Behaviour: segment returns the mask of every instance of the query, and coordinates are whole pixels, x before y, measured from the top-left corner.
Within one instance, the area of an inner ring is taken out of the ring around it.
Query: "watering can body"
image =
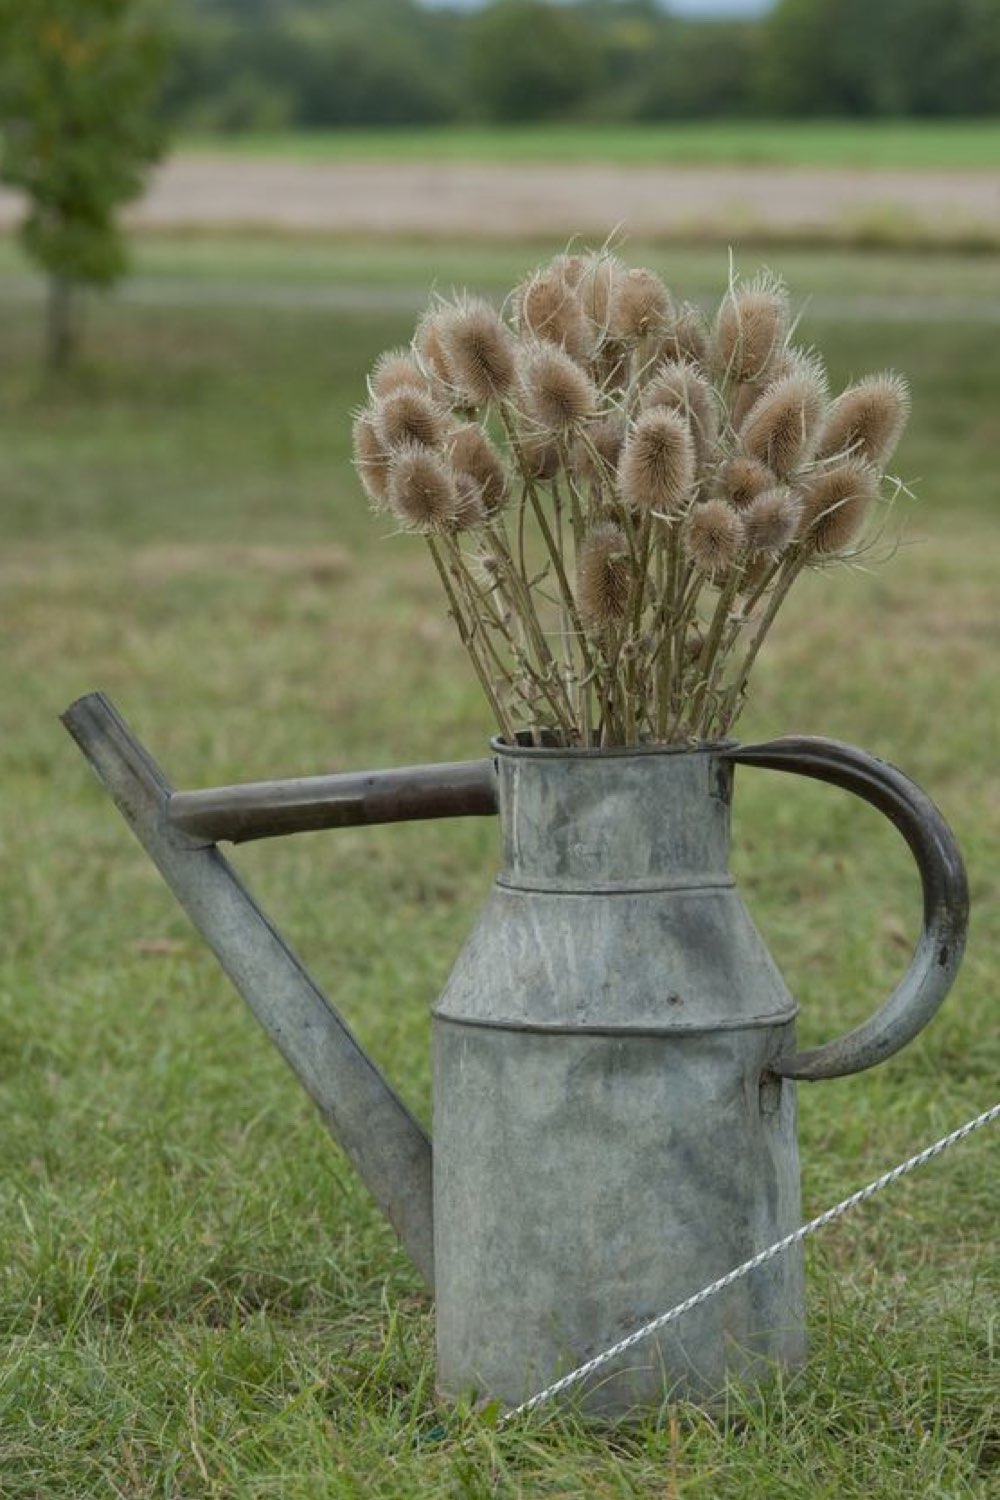
[[[71,706],[63,718],[137,837],[303,1084],[436,1293],[438,1382],[442,1392],[517,1403],[794,1230],[800,1222],[795,1083],[852,1073],[885,1060],[917,1034],[947,994],[962,957],[968,902],[964,868],[952,835],[932,802],[896,768],[841,743],[809,737],[685,750],[567,751],[496,745],[489,761],[176,793],[107,700],[93,693]],[[503,870],[434,1010],[434,1144],[383,1078],[216,846],[313,828],[498,812],[503,834]],[[795,1050],[795,1006],[727,871],[730,807],[736,765],[792,771],[851,790],[888,816],[909,844],[921,875],[924,925],[909,967],[893,994],[857,1030],[805,1053]],[[675,1393],[710,1401],[733,1379],[750,1386],[805,1357],[802,1252],[795,1246],[680,1319],[581,1390],[587,1410],[616,1418]]]
[[[792,1051],[796,1008],[727,871],[732,764],[712,752],[567,754],[497,749],[498,791],[504,846],[504,868],[434,1012],[434,1210],[439,1384],[448,1394],[475,1389],[514,1404],[796,1228],[801,1223],[794,1083],[773,1073],[774,1062]],[[775,1366],[795,1367],[804,1357],[804,1278],[797,1250],[768,1265],[630,1353],[587,1394],[587,1410],[613,1415],[661,1400],[668,1390],[710,1398],[731,1378],[756,1379]]]

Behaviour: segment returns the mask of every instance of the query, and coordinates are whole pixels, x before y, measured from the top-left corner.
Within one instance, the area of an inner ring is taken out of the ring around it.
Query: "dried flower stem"
[[[439,553],[435,538],[428,534],[425,539],[446,593],[461,641],[468,654],[492,709],[506,737],[513,739],[514,733],[513,728],[501,704],[494,691],[492,683],[481,661],[452,585],[447,568]]]

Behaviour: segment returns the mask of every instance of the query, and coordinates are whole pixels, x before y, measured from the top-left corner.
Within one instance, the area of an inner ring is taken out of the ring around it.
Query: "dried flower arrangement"
[[[752,665],[783,601],[802,570],[857,557],[872,537],[885,472],[909,414],[908,386],[894,372],[869,376],[832,399],[820,355],[796,345],[788,292],[770,272],[745,282],[733,276],[712,322],[690,303],[677,304],[658,275],[605,252],[561,255],[518,285],[500,314],[485,300],[466,296],[435,302],[420,320],[410,347],[382,354],[369,378],[370,403],[354,419],[357,470],[373,506],[426,539],[458,630],[505,740],[566,745],[690,744],[725,736],[741,711]]]

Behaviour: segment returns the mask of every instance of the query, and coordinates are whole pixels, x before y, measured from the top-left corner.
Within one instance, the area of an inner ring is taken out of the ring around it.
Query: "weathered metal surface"
[[[498,749],[498,778],[505,853],[504,871],[435,1011],[435,1220],[439,1385],[450,1394],[473,1389],[512,1404],[798,1226],[800,1213],[794,1084],[775,1078],[772,1064],[791,1046],[795,1008],[727,873],[730,767],[717,753],[643,753],[617,757]],[[701,1310],[603,1377],[587,1397],[587,1409],[612,1416],[661,1399],[674,1386],[702,1397],[718,1393],[729,1374],[752,1381],[776,1364],[793,1368],[804,1357],[803,1263],[794,1252]]]
[[[174,792],[170,797],[167,814],[170,824],[192,838],[210,842],[241,842],[312,830],[475,815],[493,815],[496,811],[495,775],[491,760],[251,783],[200,790]]]
[[[431,1146],[426,1133],[395,1094],[217,849],[194,845],[170,826],[166,811],[172,791],[164,776],[103,695],[90,694],[74,703],[62,717],[124,817],[262,1025],[296,1073],[331,1130],[356,1167],[421,1273],[433,1285],[433,1235],[431,1213]]]
[[[435,1010],[435,1203],[439,1384],[449,1394],[474,1389],[513,1404],[796,1228],[800,1217],[793,1077],[855,1070],[890,1055],[926,1023],[951,983],[961,954],[966,910],[964,872],[954,840],[933,805],[899,772],[834,741],[797,739],[764,746],[611,753],[540,751],[496,745],[505,866]],[[916,855],[924,886],[926,931],[906,980],[871,1021],[843,1041],[801,1056],[794,1051],[794,1004],[733,886],[727,864],[733,763],[797,770],[857,791],[894,820]],[[730,1377],[751,1384],[778,1366],[792,1369],[804,1355],[803,1272],[798,1247],[690,1314],[606,1372],[586,1394],[587,1409],[614,1416],[675,1391],[710,1399]]]
[[[883,1062],[914,1038],[932,1017],[951,988],[963,957],[969,913],[968,883],[962,857],[951,830],[930,798],[897,768],[854,747],[818,737],[789,737],[765,743],[731,748],[724,753],[731,762],[802,774],[857,794],[888,817],[904,837],[917,863],[923,891],[923,929],[907,972],[898,986],[871,1018],[841,1038],[780,1060],[775,1067],[783,1076],[812,1081],[858,1072]]]

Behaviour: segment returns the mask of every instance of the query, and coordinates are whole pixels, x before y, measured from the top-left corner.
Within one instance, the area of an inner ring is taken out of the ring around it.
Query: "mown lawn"
[[[626,165],[721,165],[994,170],[1000,145],[1000,121],[990,120],[877,121],[747,120],[647,124],[541,124],[517,127],[452,126],[262,133],[188,138],[187,149],[251,156],[265,155],[307,159],[463,160],[505,162],[610,162]]]
[[[413,314],[393,307],[220,306],[176,297],[168,304],[119,302],[92,311],[88,365],[61,388],[36,378],[37,308],[11,296],[0,311],[0,840],[0,1112],[0,1494],[7,1500],[76,1497],[550,1496],[985,1500],[1000,1489],[1000,1286],[995,1193],[1000,1147],[996,1127],[816,1240],[809,1256],[811,1363],[753,1411],[734,1400],[727,1416],[677,1408],[613,1436],[552,1415],[502,1435],[470,1412],[449,1413],[433,1397],[432,1311],[422,1288],[289,1074],[204,951],[56,720],[77,693],[103,686],[180,786],[480,755],[490,728],[418,543],[390,536],[367,514],[348,464],[348,421],[374,354],[406,337]],[[878,572],[807,579],[761,663],[744,739],[801,730],[852,740],[899,763],[927,787],[956,827],[969,864],[975,911],[968,958],[956,990],[923,1038],[880,1071],[800,1091],[805,1210],[813,1213],[1000,1097],[997,955],[1000,950],[1000,798],[995,767],[1000,516],[995,417],[1000,375],[995,329],[975,322],[805,314],[804,335],[822,345],[838,378],[891,364],[912,375],[916,413],[897,464],[920,498],[905,507],[906,543]],[[473,820],[305,836],[239,851],[237,865],[421,1117],[429,1116],[428,1010],[490,881],[497,855],[493,825]],[[746,771],[739,778],[735,866],[753,910],[803,1005],[802,1040],[816,1041],[864,1017],[904,968],[919,914],[914,875],[893,831],[839,792]],[[796,254],[795,286],[841,298],[892,272],[888,257],[833,260]],[[413,249],[396,270],[371,250],[386,292],[443,277],[432,253]],[[322,275],[292,246],[268,246],[266,277],[286,285]],[[953,295],[948,262],[899,260],[896,286],[919,270],[923,297]],[[693,291],[709,278],[690,262]]]

